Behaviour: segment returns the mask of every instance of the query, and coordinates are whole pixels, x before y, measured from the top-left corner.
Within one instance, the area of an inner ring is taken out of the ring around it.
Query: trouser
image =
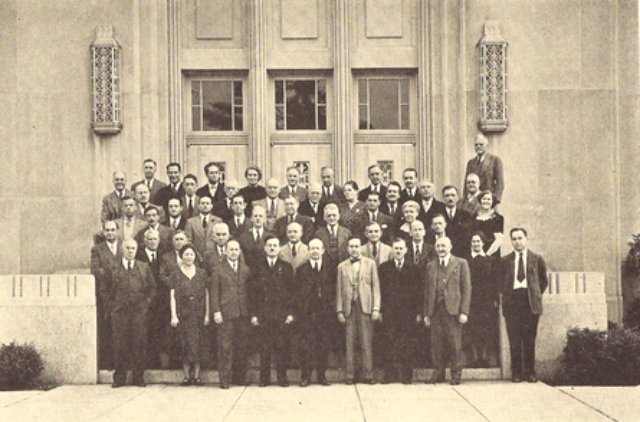
[[[221,383],[227,383],[244,384],[246,376],[247,352],[246,342],[249,331],[249,325],[246,317],[242,318],[224,319],[223,323],[217,326],[218,365],[219,377]]]
[[[289,325],[285,325],[283,321],[261,321],[260,346],[260,381],[263,383],[270,383],[271,355],[275,353],[277,379],[281,382],[286,381],[287,358],[289,339]]]
[[[97,337],[98,359],[98,369],[109,369],[113,368],[112,338],[110,316],[105,305],[99,297],[97,300]]]
[[[362,370],[361,374],[363,379],[368,380],[373,378],[373,355],[372,351],[373,329],[373,323],[371,316],[362,312],[360,300],[358,299],[352,303],[350,315],[346,316],[346,373],[347,379],[355,379],[355,356],[356,342],[359,344]]]
[[[300,327],[299,334],[301,341],[301,364],[302,380],[309,380],[311,377],[311,371],[315,368],[317,372],[317,377],[318,381],[326,379],[325,375],[328,364],[328,359],[330,348],[331,336],[327,327],[332,321],[328,319],[324,320],[314,319],[302,323]]]
[[[462,325],[459,321],[457,315],[452,316],[448,312],[444,303],[436,304],[435,310],[431,318],[431,349],[434,371],[443,374],[448,360],[451,362],[452,378],[459,378],[462,371]]]
[[[147,329],[148,320],[146,308],[133,304],[121,308],[111,312],[112,334],[112,343],[114,354],[114,383],[124,384],[126,380],[126,372],[130,367],[133,371],[133,382],[136,383],[143,380],[143,374],[146,363]]]
[[[512,291],[512,296],[509,309],[505,313],[505,317],[510,347],[512,376],[523,376],[535,375],[535,345],[539,316],[531,313],[527,289],[517,289]]]
[[[393,364],[400,364],[401,370],[401,377],[403,381],[411,379],[413,370],[414,344],[413,334],[415,329],[410,321],[392,321],[386,320],[383,322],[384,330],[384,356],[383,365],[385,372],[385,379],[391,379],[394,371]]]

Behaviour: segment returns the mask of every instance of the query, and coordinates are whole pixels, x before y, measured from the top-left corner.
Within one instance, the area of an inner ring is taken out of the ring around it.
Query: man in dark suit
[[[352,384],[355,379],[355,350],[358,346],[362,353],[361,359],[362,371],[361,376],[364,383],[375,384],[373,376],[373,323],[380,319],[381,300],[378,274],[376,264],[372,259],[361,256],[361,240],[356,237],[351,237],[348,241],[348,248],[349,258],[341,262],[337,268],[337,280],[336,309],[339,322],[346,325],[346,384]]]
[[[184,195],[182,196],[183,210],[183,218],[187,220],[199,214],[199,207],[200,197],[196,194],[197,184],[197,179],[195,175],[191,174],[187,174],[184,178],[181,186],[184,191]]]
[[[265,238],[272,233],[266,230],[264,226],[266,219],[266,212],[264,208],[260,206],[255,206],[252,211],[251,221],[252,227],[251,229],[242,233],[238,239],[240,243],[243,255],[248,266],[253,269],[266,259],[265,250]]]
[[[334,203],[341,207],[346,204],[346,199],[342,190],[342,188],[335,183],[335,177],[333,168],[327,166],[321,167],[322,191],[322,201],[325,203]]]
[[[500,158],[488,152],[488,139],[482,133],[478,133],[474,140],[474,146],[477,156],[468,161],[465,174],[465,180],[467,175],[474,173],[478,175],[480,179],[480,191],[485,190],[490,190],[494,195],[497,203],[501,202],[501,198],[504,188],[504,182],[503,165]]]
[[[382,236],[381,240],[388,245],[391,243],[394,226],[393,218],[380,212],[381,201],[380,200],[380,194],[373,192],[368,195],[366,201],[366,212],[361,213],[361,221],[359,226],[365,228],[372,223],[378,223],[382,231]],[[352,233],[360,236],[364,243],[366,240],[366,228],[363,233]]]
[[[471,285],[469,268],[466,260],[451,255],[451,240],[447,237],[443,237],[436,240],[435,247],[438,259],[427,264],[426,271],[426,286],[423,307],[424,322],[427,327],[431,327],[431,348],[434,370],[429,383],[443,382],[445,378],[445,366],[449,357],[451,364],[451,385],[460,385],[462,370],[462,325],[466,323],[468,319],[471,296]]]
[[[433,218],[436,214],[445,214],[445,204],[435,199],[435,187],[432,181],[423,180],[418,183],[418,189],[419,203],[422,208],[418,217],[426,226],[430,226]]]
[[[502,275],[501,283],[502,303],[503,314],[505,318],[510,345],[512,378],[513,382],[520,382],[523,378],[529,382],[536,382],[535,363],[535,344],[539,319],[542,312],[542,296],[548,285],[548,277],[545,261],[541,256],[527,249],[527,232],[525,228],[515,227],[510,230],[510,236],[514,251],[501,259]]]
[[[136,188],[135,195],[137,204],[136,213],[136,217],[140,219],[144,219],[145,213],[148,208],[157,208],[160,222],[166,221],[166,212],[160,207],[150,202],[150,195],[149,188],[144,184],[139,184]]]
[[[134,239],[128,239],[122,242],[123,256],[121,261],[116,267],[113,274],[113,283],[109,286],[104,286],[106,290],[103,295],[111,305],[110,314],[112,326],[112,340],[115,370],[112,387],[116,388],[124,385],[126,381],[127,369],[133,369],[133,383],[142,387],[146,386],[144,379],[144,372],[146,361],[148,312],[156,291],[156,284],[151,270],[147,264],[136,260],[137,244]]]
[[[91,273],[95,278],[96,305],[97,309],[98,353],[98,368],[105,369],[112,367],[111,338],[111,332],[109,312],[111,306],[108,302],[109,298],[102,294],[108,292],[112,283],[113,273],[122,258],[121,242],[117,239],[118,227],[116,222],[112,220],[104,221],[102,231],[105,241],[99,243],[92,247],[91,252]]]
[[[181,174],[181,165],[176,162],[172,162],[167,165],[166,169],[169,182],[168,185],[159,190],[156,196],[156,203],[164,209],[168,213],[167,207],[169,199],[173,197],[184,197],[184,188],[182,187]]]
[[[318,183],[309,184],[308,199],[301,203],[299,207],[299,214],[310,217],[316,229],[324,224],[323,214],[323,210],[325,203],[322,199],[322,185]]]
[[[399,201],[400,197],[401,187],[399,183],[395,181],[391,181],[386,187],[387,191],[386,190],[385,204],[380,207],[380,211],[385,214],[389,216],[393,219],[395,225],[399,225],[398,224],[402,217],[401,205]]]
[[[183,205],[181,198],[171,198],[168,202],[168,217],[164,224],[168,227],[173,231],[180,230],[184,230],[186,225],[187,219],[183,217]]]
[[[452,240],[453,247],[452,254],[459,257],[467,257],[470,253],[470,245],[472,217],[468,212],[457,207],[458,197],[459,197],[457,187],[450,185],[446,185],[442,190],[445,207],[446,232],[448,237]]]
[[[428,262],[435,259],[436,255],[434,247],[434,244],[425,241],[426,231],[423,222],[416,220],[410,224],[411,243],[408,246],[408,251],[407,258],[415,265],[424,270]]]
[[[207,250],[204,259],[204,265],[209,275],[211,276],[215,270],[217,266],[224,263],[226,259],[226,245],[230,237],[228,225],[224,223],[216,223],[213,228],[213,239],[215,245]]]
[[[205,254],[208,249],[213,246],[213,226],[217,223],[222,221],[218,217],[211,215],[212,203],[210,197],[204,197],[200,199],[199,210],[199,215],[195,216],[188,220],[185,228],[185,232],[189,240],[195,247],[198,253],[198,262],[202,263]]]
[[[358,194],[358,200],[362,202],[366,202],[369,194],[374,192],[379,194],[380,202],[380,207],[383,208],[386,202],[386,195],[387,189],[382,183],[381,179],[382,171],[378,164],[373,164],[368,167],[368,176],[370,180],[371,184],[366,188],[362,189]]]
[[[244,196],[238,193],[232,197],[232,209],[233,215],[225,221],[229,227],[231,236],[239,239],[243,233],[249,231],[252,226],[250,219],[246,217],[245,210],[247,205]]]
[[[474,173],[470,173],[465,177],[464,196],[460,198],[457,204],[457,208],[462,209],[468,212],[473,216],[481,208],[480,203],[478,199],[480,192],[479,188],[480,186],[480,180],[478,175]]]
[[[401,206],[405,201],[411,200],[419,202],[418,191],[416,185],[418,181],[418,171],[414,168],[406,168],[403,172],[404,190],[403,188],[400,194],[399,205]]]
[[[289,166],[286,170],[287,185],[280,190],[279,196],[282,200],[292,195],[296,197],[299,203],[304,202],[307,198],[307,189],[299,183],[300,176],[300,172],[298,168],[294,166]]]
[[[221,200],[214,202],[213,207],[212,214],[213,214],[219,217],[225,222],[226,222],[234,216],[234,212],[233,208],[232,199],[237,193],[239,189],[239,184],[236,179],[227,179],[224,185],[224,189],[225,197]]]
[[[293,301],[293,268],[290,264],[278,258],[280,247],[279,241],[275,235],[267,234],[264,240],[264,246],[266,258],[257,265],[256,272],[251,284],[250,293],[250,303],[251,325],[259,327],[260,347],[260,388],[270,384],[271,356],[275,353],[277,381],[280,386],[285,387],[289,386],[286,373],[287,365],[287,356],[291,326],[294,320]]]
[[[101,221],[104,222],[108,220],[114,220],[121,217],[123,212],[122,199],[127,196],[131,196],[132,192],[126,190],[126,175],[122,172],[117,171],[113,173],[112,178],[114,187],[114,191],[113,191],[102,198]]]
[[[308,244],[314,233],[314,224],[310,217],[303,215],[298,212],[299,204],[298,199],[294,196],[289,196],[284,199],[285,213],[287,214],[277,220],[274,227],[274,232],[279,239],[281,243],[285,243],[287,240],[287,228],[288,224],[295,222],[301,225],[303,230],[302,237],[302,242]]]
[[[132,184],[131,191],[135,191],[137,185],[142,184],[146,184],[150,191],[150,202],[155,203],[157,194],[162,188],[166,186],[165,183],[155,178],[155,174],[157,169],[157,164],[152,158],[146,158],[143,163],[143,168],[144,178]]]
[[[145,233],[150,230],[157,232],[159,245],[156,247],[160,255],[171,249],[171,242],[172,230],[163,225],[159,224],[159,218],[158,211],[162,209],[150,206],[145,211],[144,217],[147,222],[147,227],[136,235],[135,239],[138,243],[139,247],[139,252],[140,254],[146,243]]]
[[[414,346],[414,336],[417,324],[421,322],[422,302],[420,295],[422,291],[421,273],[419,268],[406,259],[407,251],[406,241],[401,238],[395,238],[392,243],[393,259],[383,263],[378,268],[380,283],[381,298],[382,330],[384,341],[384,382],[390,382],[394,379],[393,374],[394,364],[400,364],[400,378],[405,385],[411,383],[413,366]]]
[[[324,216],[325,224],[315,232],[315,237],[321,240],[325,246],[326,254],[331,261],[337,264],[348,258],[349,254],[347,246],[348,241],[352,234],[348,229],[339,225],[338,223],[340,216],[339,210],[337,205],[333,203],[328,203],[324,209]]]
[[[297,309],[295,315],[298,325],[301,342],[301,364],[302,374],[301,387],[309,386],[312,371],[315,367],[318,383],[325,386],[329,385],[325,375],[328,364],[328,358],[331,343],[338,334],[335,324],[336,279],[335,266],[327,261],[324,255],[324,244],[318,239],[312,239],[309,243],[309,260],[300,266],[297,271],[295,277]]]
[[[249,326],[248,285],[251,273],[248,267],[239,260],[240,254],[240,245],[236,239],[230,239],[226,246],[226,254],[227,258],[223,264],[218,266],[211,277],[211,305],[214,321],[217,327],[218,364],[220,387],[227,390],[231,382],[240,385],[246,385],[247,341]]]
[[[221,174],[219,166],[213,162],[209,162],[204,167],[204,172],[208,180],[208,183],[199,188],[195,193],[199,197],[209,196],[212,200],[214,204],[218,202],[224,202],[226,196],[224,183],[221,180]]]

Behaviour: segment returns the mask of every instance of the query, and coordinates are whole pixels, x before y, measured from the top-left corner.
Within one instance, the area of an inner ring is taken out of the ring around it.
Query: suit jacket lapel
[[[450,257],[448,265],[447,265],[445,278],[448,284],[449,281],[452,273],[453,273],[458,265],[458,264],[457,260],[454,260],[453,257]]]

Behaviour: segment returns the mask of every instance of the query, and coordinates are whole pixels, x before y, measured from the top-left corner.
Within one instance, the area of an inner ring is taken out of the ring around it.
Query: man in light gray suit
[[[212,206],[212,201],[210,197],[204,197],[200,199],[199,208],[199,215],[193,217],[188,220],[185,228],[185,232],[189,240],[195,247],[198,253],[199,262],[202,263],[207,250],[214,247],[214,225],[220,222],[222,222],[220,218],[211,214]]]
[[[288,242],[280,248],[279,257],[281,260],[287,262],[292,265],[294,276],[298,267],[308,260],[309,255],[308,247],[301,240],[303,232],[302,225],[296,222],[293,222],[287,225],[287,234]]]
[[[290,196],[295,196],[300,204],[307,199],[307,189],[299,183],[300,176],[300,172],[298,168],[294,166],[289,166],[286,170],[287,185],[280,189],[279,197],[282,199],[285,199]]]
[[[381,241],[382,231],[380,224],[374,222],[368,225],[365,230],[365,234],[368,240],[368,242],[361,247],[361,252],[362,256],[373,259],[376,263],[377,266],[384,262],[388,261],[393,258],[393,252],[391,247]]]
[[[126,190],[126,177],[125,173],[118,171],[113,173],[112,178],[114,189],[115,190],[103,197],[102,201],[101,216],[101,220],[104,224],[105,221],[112,220],[122,217],[123,208],[122,205],[122,199],[126,196],[130,196],[132,195],[131,191]]]
[[[336,309],[339,322],[346,325],[346,384],[352,384],[355,380],[355,358],[356,340],[360,347],[362,370],[361,377],[364,383],[375,384],[373,376],[373,322],[380,320],[380,311],[381,301],[379,280],[376,264],[372,259],[361,256],[361,240],[357,237],[351,237],[347,243],[349,258],[340,263],[337,268],[337,282]]]
[[[495,195],[497,203],[501,202],[501,198],[505,183],[504,182],[503,165],[500,158],[488,152],[488,139],[482,133],[478,133],[474,140],[474,146],[477,156],[468,161],[465,174],[465,181],[468,174],[474,173],[478,175],[480,179],[480,191],[485,190],[490,190]],[[468,193],[464,191],[464,197]]]

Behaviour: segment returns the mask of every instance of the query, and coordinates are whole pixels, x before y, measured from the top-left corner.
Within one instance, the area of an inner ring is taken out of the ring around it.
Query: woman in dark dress
[[[243,196],[247,205],[245,212],[247,217],[251,217],[252,205],[253,201],[261,200],[267,197],[266,190],[264,186],[259,185],[259,183],[262,178],[262,172],[260,168],[256,166],[251,166],[246,169],[244,174],[248,184],[237,192]]]
[[[205,270],[195,266],[196,252],[194,245],[188,244],[180,249],[179,254],[182,261],[179,269],[175,271],[171,277],[171,325],[178,328],[180,337],[184,375],[183,385],[201,385],[200,374],[201,363],[206,357],[208,349],[208,338],[205,327],[209,324],[209,280]]]
[[[469,263],[472,288],[471,307],[469,315],[469,322],[465,330],[470,352],[471,365],[477,367],[489,367],[489,357],[495,354],[498,334],[498,315],[497,308],[498,294],[497,281],[494,270],[498,258],[491,258],[484,253],[485,237],[482,232],[473,232],[471,239],[471,247]]]
[[[484,250],[487,256],[500,258],[500,249],[503,238],[504,226],[504,217],[494,210],[495,198],[491,191],[485,190],[478,195],[478,200],[480,204],[480,209],[474,216],[472,224],[472,232],[481,231],[485,237],[486,241],[484,246]]]

